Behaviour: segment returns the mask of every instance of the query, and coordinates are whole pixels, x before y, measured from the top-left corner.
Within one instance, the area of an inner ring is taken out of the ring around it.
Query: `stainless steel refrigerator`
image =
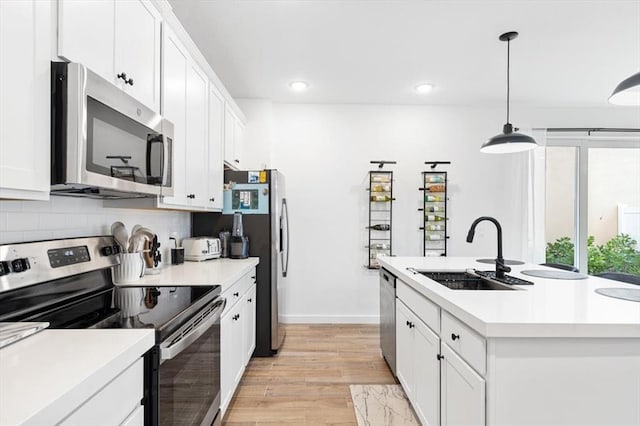
[[[244,234],[249,238],[249,256],[261,258],[257,267],[256,342],[255,356],[270,356],[276,353],[284,339],[284,330],[279,321],[279,293],[282,279],[287,276],[289,257],[289,236],[287,200],[285,196],[285,180],[283,174],[276,170],[248,171],[236,171],[226,170],[224,176],[224,183],[228,186],[224,193],[224,208],[222,213],[192,213],[192,236],[217,236],[222,231],[231,231],[234,212],[242,212]]]

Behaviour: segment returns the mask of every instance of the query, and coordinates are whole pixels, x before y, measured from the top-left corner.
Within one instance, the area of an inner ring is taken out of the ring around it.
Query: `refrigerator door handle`
[[[280,249],[283,267],[283,277],[286,277],[288,272],[289,252],[289,229],[288,208],[286,198],[283,198],[282,203],[282,215],[280,219]],[[286,244],[283,248],[283,234],[286,234]],[[283,216],[285,221],[285,226],[283,226]],[[286,247],[286,253],[284,252]]]

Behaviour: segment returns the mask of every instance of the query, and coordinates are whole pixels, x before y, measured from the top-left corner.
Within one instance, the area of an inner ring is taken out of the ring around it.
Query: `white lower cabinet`
[[[403,387],[417,414],[421,423],[426,426],[437,426],[439,422],[440,376],[440,363],[438,358],[440,349],[440,338],[416,316],[401,300],[397,298],[396,305],[396,325],[397,347],[396,370],[398,378]]]
[[[485,425],[485,380],[479,375],[446,344],[442,343],[441,392],[441,425]]]
[[[485,426],[486,399],[485,394],[485,380],[478,372],[485,374],[486,340],[429,300],[412,289],[404,281],[397,280],[396,316],[396,375],[414,409],[421,423],[426,426]],[[431,327],[424,322],[428,320]]]
[[[244,373],[245,368],[248,363],[255,348],[255,320],[256,316],[255,303],[256,290],[255,277],[255,268],[223,291],[222,296],[228,302],[221,318],[221,409],[224,414]]]
[[[144,410],[140,402],[144,395],[144,368],[143,359],[141,358],[117,376],[103,388],[90,398],[60,423],[62,425],[76,425],[81,426],[95,424],[98,418],[100,424],[109,425],[118,425],[122,424],[133,425],[142,425],[144,421]]]
[[[242,303],[244,304],[244,333],[243,356],[246,365],[251,358],[255,349],[256,343],[255,335],[256,331],[256,286],[254,283],[247,292],[245,297]]]

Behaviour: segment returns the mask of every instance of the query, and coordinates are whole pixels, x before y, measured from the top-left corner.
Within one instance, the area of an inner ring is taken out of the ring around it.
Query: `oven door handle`
[[[192,326],[192,320],[175,333],[160,344],[160,352],[162,361],[173,359],[205,333],[212,325],[220,320],[222,312],[226,305],[226,299],[219,299],[215,304],[215,309],[208,313],[204,320],[200,320],[200,324],[181,337],[177,342],[175,338],[181,334],[186,329]]]

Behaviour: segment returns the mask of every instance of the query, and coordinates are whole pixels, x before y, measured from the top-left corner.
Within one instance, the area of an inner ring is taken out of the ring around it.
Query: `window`
[[[608,272],[620,272],[640,276],[640,136],[633,134],[593,136],[573,136],[549,133],[547,137],[546,160],[546,191],[545,234],[547,246],[546,259],[548,263],[560,263],[579,266],[580,272],[592,274]]]

